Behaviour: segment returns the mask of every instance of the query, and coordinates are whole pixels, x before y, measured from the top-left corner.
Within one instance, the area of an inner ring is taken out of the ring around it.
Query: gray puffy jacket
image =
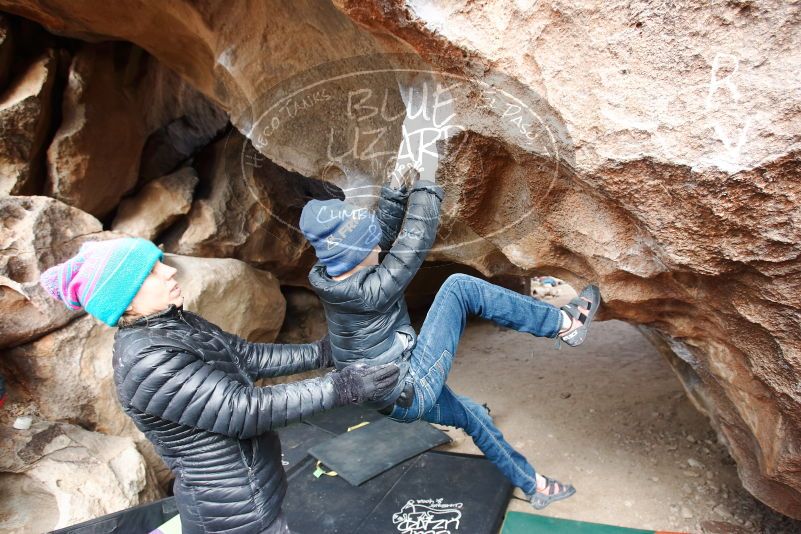
[[[323,342],[299,345],[251,343],[225,332],[197,315],[172,306],[166,311],[142,318],[118,330],[115,336],[113,364],[118,397],[123,409],[151,442],[176,476],[174,488],[184,534],[215,532],[234,534],[249,534],[266,531],[279,512],[286,489],[286,476],[282,466],[280,441],[273,430],[335,406],[336,394],[332,380],[328,376],[266,387],[255,387],[254,380],[300,372],[330,365]]]
[[[315,264],[309,275],[310,284],[324,305],[334,362],[338,369],[360,361],[374,365],[395,362],[401,366],[401,376],[395,391],[379,403],[366,403],[377,408],[394,403],[403,388],[403,375],[408,367],[404,363],[416,342],[416,334],[411,326],[404,295],[405,290],[422,264],[436,237],[440,213],[440,207],[444,194],[442,188],[430,181],[418,180],[409,192],[403,189],[382,188],[377,211],[377,216],[382,232],[381,242],[382,259],[379,265],[362,269],[344,280],[337,281],[329,277],[322,262]]]

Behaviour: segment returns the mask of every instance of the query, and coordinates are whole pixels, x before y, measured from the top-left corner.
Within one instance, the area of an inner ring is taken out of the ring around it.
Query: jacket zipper
[[[177,309],[178,315],[183,322],[188,326],[192,327],[192,325],[188,323],[183,314],[181,309]]]

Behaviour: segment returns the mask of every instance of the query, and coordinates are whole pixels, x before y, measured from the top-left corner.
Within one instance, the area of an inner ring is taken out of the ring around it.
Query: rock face
[[[176,255],[165,255],[164,262],[178,269],[176,276],[185,297],[184,308],[199,313],[206,319],[227,331],[254,342],[271,342],[275,340],[284,320],[286,303],[276,277],[268,272],[256,269],[241,261],[233,259],[199,258]]]
[[[48,53],[32,64],[3,92],[0,98],[0,122],[2,126],[0,133],[0,195],[36,194],[42,188],[44,171],[42,163],[46,138],[51,125],[52,101],[52,92],[57,70],[55,58],[52,53]],[[4,41],[0,46],[0,69],[2,67],[4,53],[9,47]],[[8,75],[8,60],[3,74]]]
[[[594,0],[574,5],[550,0],[507,3],[409,0],[270,2],[90,2],[0,0],[0,8],[38,21],[56,33],[91,40],[122,39],[142,47],[229,113],[233,125],[278,167],[335,183],[355,200],[359,189],[384,182],[402,140],[411,146],[407,118],[422,120],[410,133],[434,132],[435,142],[416,145],[419,153],[436,158],[436,166],[425,164],[448,191],[443,230],[432,258],[470,265],[486,274],[548,272],[580,285],[592,279],[602,286],[605,316],[644,325],[667,351],[693,398],[704,408],[738,464],[744,486],[760,499],[781,512],[801,519],[801,393],[797,378],[801,369],[801,312],[794,296],[801,290],[800,150],[798,74],[801,61],[798,5],[777,0],[697,3],[676,8],[662,3],[610,3]],[[241,168],[223,180],[216,171],[204,174],[186,228],[176,230],[172,251],[239,258],[274,271],[301,257],[299,241],[290,241],[289,252],[270,251],[264,232],[266,215],[277,211],[275,197],[253,193],[252,171],[260,162],[243,141],[236,157],[214,145],[210,168]],[[404,112],[406,88],[433,81],[428,99],[440,96],[450,122]],[[405,52],[441,72],[436,78],[389,73],[398,58],[371,57],[331,64],[333,60],[379,52]],[[355,67],[375,72],[363,79],[330,76]],[[149,24],[122,24],[122,20],[163,21],[172,31]],[[128,177],[129,168],[116,161],[113,168]]]
[[[166,250],[183,255],[210,257],[233,257],[274,273],[286,282],[304,282],[314,259],[306,240],[296,229],[302,207],[310,198],[331,198],[341,194],[337,188],[327,187],[325,183],[287,171],[257,153],[241,134],[233,131],[229,136],[216,142],[197,157],[196,165],[206,192],[195,200],[184,225],[178,225],[165,238]],[[243,153],[250,164],[242,165]]]
[[[97,238],[102,232],[102,226],[94,217],[48,197],[29,197],[18,196],[0,198],[0,305],[0,348],[17,345],[32,340],[60,327],[82,314],[68,310],[65,306],[53,306],[54,301],[38,283],[40,274],[49,267],[66,259],[77,252],[82,242],[91,238]]]
[[[276,340],[281,343],[307,343],[312,340],[322,339],[327,333],[327,325],[325,315],[321,302],[311,290],[305,288],[286,286],[282,292],[286,301],[286,318]]]
[[[149,182],[142,189],[136,196],[121,202],[112,226],[113,231],[125,233],[150,240],[154,239],[181,216],[189,212],[192,202],[193,193],[198,181],[197,173],[190,167],[185,167],[176,172]]]
[[[738,463],[743,485],[763,501],[785,514],[801,517],[801,481],[796,472],[801,457],[794,445],[801,437],[801,391],[797,386],[801,313],[793,300],[801,282],[799,206],[799,100],[786,83],[789,66],[801,61],[787,52],[800,43],[798,32],[776,30],[798,20],[797,6],[779,2],[707,4],[678,11],[590,2],[570,7],[558,2],[519,2],[514,5],[412,2],[338,2],[344,12],[373,32],[399,37],[440,67],[475,73],[473,59],[489,70],[509,73],[546,99],[570,135],[569,165],[546,190],[550,177],[525,164],[509,144],[480,155],[493,171],[474,180],[493,187],[475,190],[474,204],[485,209],[459,213],[459,220],[490,241],[515,265],[560,273],[577,285],[583,280],[599,280],[606,305],[605,315],[651,326],[684,364],[679,374],[704,407]],[[546,196],[534,196],[536,211],[507,231],[491,235],[502,223],[511,221],[522,212],[505,191],[548,191]],[[470,148],[453,162],[457,166],[469,163]],[[474,143],[476,152],[493,144]],[[498,32],[518,38],[498,39]]]
[[[150,494],[155,497],[164,496],[164,485],[171,475],[151,445],[124,413],[118,403],[113,382],[112,351],[115,330],[109,328],[86,314],[78,319],[32,342],[3,351],[0,355],[0,372],[6,379],[10,398],[25,410],[51,421],[67,422],[94,431],[113,436],[124,436],[134,439],[141,454],[147,459],[146,472]],[[50,306],[62,306],[50,299]]]
[[[37,422],[28,431],[15,430],[5,425],[0,430],[0,446],[4,452],[0,460],[0,487],[3,491],[3,499],[0,505],[0,528],[5,532],[43,532],[65,527],[150,500],[152,495],[142,493],[145,488],[145,463],[131,439],[94,433],[72,425]]]
[[[135,431],[133,425],[116,404],[116,396],[113,385],[111,360],[114,331],[88,315],[84,315],[66,326],[34,341],[5,351],[0,367],[7,380],[13,398],[34,407],[36,413],[49,420],[70,422],[91,430],[116,435],[132,435]]]
[[[73,58],[63,102],[63,120],[48,151],[49,178],[47,194],[98,217],[103,217],[113,210],[123,195],[131,191],[137,183],[140,173],[140,158],[150,135],[155,134],[149,148],[148,173],[172,171],[175,165],[224,127],[227,121],[224,115],[174,74],[137,48],[125,43],[84,44]],[[197,132],[187,128],[169,128],[188,114],[198,126]]]
[[[319,63],[321,59],[334,59],[378,51],[378,47],[374,39],[341,14],[330,3],[307,0],[290,4],[252,0],[234,3],[205,2],[200,4],[185,2],[159,6],[143,6],[132,0],[105,3],[94,1],[72,6],[69,15],[53,11],[45,3],[5,0],[0,8],[40,22],[55,33],[94,41],[111,37],[136,43],[156,57],[225,109],[239,128],[246,132],[254,118],[251,103],[261,97],[267,89],[278,81]],[[171,30],[166,33],[161,25],[141,24],[119,24],[121,18],[136,12],[144,16],[154,15]],[[306,31],[315,27],[320,31]],[[281,61],[268,59],[280,57]]]

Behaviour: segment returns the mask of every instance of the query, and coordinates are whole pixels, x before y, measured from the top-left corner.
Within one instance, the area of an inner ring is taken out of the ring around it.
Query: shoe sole
[[[592,284],[582,290],[582,292],[578,295],[579,299],[583,296],[588,298],[592,302],[596,303],[595,307],[589,311],[586,323],[567,336],[561,338],[563,342],[572,347],[578,346],[585,341],[591,324],[597,311],[600,307],[601,301],[601,296],[599,286]],[[583,334],[577,342],[571,342],[571,338],[580,334]],[[590,295],[584,293],[589,289]]]

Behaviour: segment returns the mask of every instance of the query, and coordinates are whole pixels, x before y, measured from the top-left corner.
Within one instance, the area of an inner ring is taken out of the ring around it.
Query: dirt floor
[[[634,327],[618,321],[596,322],[590,337],[580,349],[564,346],[556,351],[553,340],[536,338],[477,320],[470,322],[458,351],[448,383],[457,392],[489,404],[494,418],[512,445],[525,454],[538,471],[576,486],[576,496],[543,509],[544,515],[632,527],[700,533],[801,533],[801,524],[779,515],[750,496],[740,485],[733,460],[718,442],[706,418],[693,408],[668,364]],[[460,431],[443,427],[455,441],[444,450],[479,453],[468,436]],[[534,512],[526,502],[513,499],[508,510]],[[492,374],[487,372],[489,360],[495,364]],[[560,304],[561,296],[551,301]]]

